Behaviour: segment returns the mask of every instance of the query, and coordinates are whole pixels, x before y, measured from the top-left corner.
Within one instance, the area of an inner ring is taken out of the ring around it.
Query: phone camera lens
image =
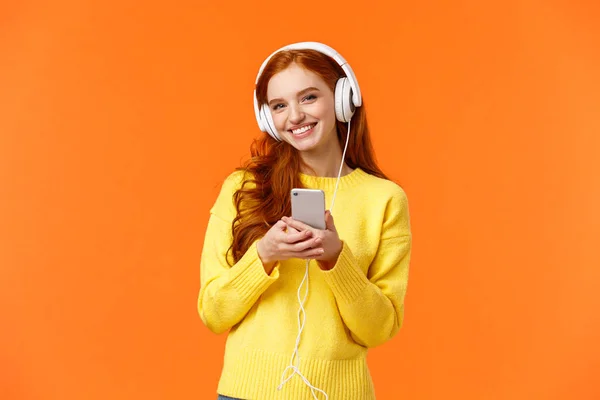
[[[294,192],[293,195],[296,196],[299,194],[296,192]]]

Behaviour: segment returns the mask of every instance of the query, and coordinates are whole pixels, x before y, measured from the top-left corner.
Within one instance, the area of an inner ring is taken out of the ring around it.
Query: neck
[[[342,150],[336,137],[335,139],[337,145],[329,146],[321,146],[320,149],[315,149],[309,152],[302,152],[300,156],[302,160],[306,165],[301,168],[301,172],[307,175],[314,175],[320,177],[337,177],[339,172],[340,164],[342,160]],[[341,172],[341,177],[348,174],[353,171],[349,166],[344,163]]]

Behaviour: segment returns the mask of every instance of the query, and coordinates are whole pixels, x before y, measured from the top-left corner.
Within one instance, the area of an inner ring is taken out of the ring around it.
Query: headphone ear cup
[[[257,122],[258,126],[260,130],[261,131],[266,133],[266,130],[264,120],[262,116],[262,111],[260,106],[259,108],[258,102],[256,96],[256,90],[254,90],[254,100],[253,98],[255,115]]]
[[[262,122],[265,128],[265,132],[267,133],[277,141],[281,141],[274,123],[272,119],[272,116],[269,109],[267,105],[263,105],[261,108],[261,112]]]
[[[355,111],[355,108],[352,101],[352,91],[350,83],[347,77],[342,77],[337,81],[335,91],[335,109],[336,117],[339,121],[344,122],[349,122]]]
[[[261,131],[266,133],[267,132],[266,128],[262,114],[262,110],[260,110],[258,114],[258,116],[257,120],[259,128]]]

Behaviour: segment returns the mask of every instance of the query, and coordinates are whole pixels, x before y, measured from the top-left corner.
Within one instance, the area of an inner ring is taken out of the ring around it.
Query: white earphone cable
[[[324,395],[326,400],[328,400],[328,396],[326,392],[312,385],[304,375],[303,376],[299,369],[300,357],[298,350],[302,332],[303,331],[306,319],[306,314],[304,306],[308,294],[309,284],[309,266],[310,260],[306,260],[306,269],[305,274],[298,288],[297,295],[300,307],[298,311],[298,334],[295,345],[289,365],[285,369],[282,374],[282,381],[277,389],[281,390],[284,384],[288,382],[297,373],[310,389],[312,395],[315,400],[319,400],[315,392],[319,392]],[[343,152],[334,192],[329,210],[332,212],[340,178],[344,163],[349,140],[350,132],[351,118],[348,122],[348,129],[345,146]],[[300,297],[301,289],[304,284],[306,281],[306,286],[304,296],[303,298]],[[286,378],[284,378],[289,368],[293,372]],[[293,363],[295,359],[297,363]]]
[[[348,129],[345,146],[343,151],[342,158],[339,169],[333,196],[332,199],[330,207],[330,212],[332,212],[337,192],[339,181],[343,167],[346,153],[349,141],[350,133],[350,127],[351,117],[348,123]]]

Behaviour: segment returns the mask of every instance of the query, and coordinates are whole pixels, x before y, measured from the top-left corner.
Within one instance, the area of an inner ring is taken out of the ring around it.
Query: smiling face
[[[336,131],[336,121],[334,105],[334,93],[320,76],[292,62],[289,67],[273,76],[268,83],[267,94],[268,105],[276,128],[280,136],[298,150],[302,152],[326,151],[329,146],[339,146]]]

